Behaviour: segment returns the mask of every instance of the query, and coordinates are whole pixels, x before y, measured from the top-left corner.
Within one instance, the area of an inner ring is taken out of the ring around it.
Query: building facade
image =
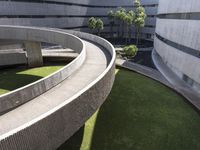
[[[163,61],[179,78],[183,80],[199,92],[200,90],[200,70],[199,65],[200,67],[200,0],[190,0],[190,2],[187,0],[160,0],[159,2],[158,15],[156,27],[155,45],[154,46],[157,53]]]
[[[103,33],[109,34],[110,30],[109,23],[107,16],[107,12],[112,9],[115,10],[119,7],[123,7],[129,10],[133,9],[133,0],[75,0],[77,1],[71,0],[13,0],[2,0],[0,3],[0,25],[12,25],[35,26],[40,26],[61,28],[68,29],[83,31],[88,32],[87,23],[88,19],[93,16],[103,19],[105,26]],[[145,8],[147,15],[146,24],[142,31],[142,38],[151,38],[155,31],[156,15],[157,14],[158,0],[142,0],[142,4]]]

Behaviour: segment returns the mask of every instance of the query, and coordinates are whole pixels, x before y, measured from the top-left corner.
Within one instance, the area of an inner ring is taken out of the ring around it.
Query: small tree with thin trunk
[[[115,24],[114,17],[115,19],[115,14],[111,9],[108,13],[108,18],[110,22],[110,37],[114,38],[113,37],[114,33],[113,32],[113,28]]]
[[[98,37],[100,34],[101,30],[105,29],[104,28],[104,24],[102,20],[101,19],[97,19],[96,22],[96,28],[98,32],[97,33]]]
[[[125,20],[127,31],[128,37],[126,38],[126,42],[127,44],[127,39],[128,41],[128,38],[130,43],[131,35],[131,27],[135,18],[135,15],[133,11],[128,11],[126,15]]]
[[[140,37],[140,30],[143,26],[144,28],[145,23],[146,15],[144,7],[141,6],[141,4],[140,0],[135,0],[134,3],[134,7],[135,7],[134,11],[135,15],[134,23],[136,30],[136,45],[138,45]]]
[[[115,17],[118,23],[117,27],[118,25],[117,30],[117,34],[119,38],[120,34],[120,19],[121,11],[119,10],[118,9],[115,13]]]
[[[124,35],[124,27],[125,23],[126,19],[125,21],[126,17],[126,10],[124,8],[120,8],[119,10],[120,12],[119,16],[120,22],[121,33],[121,37],[125,36]]]
[[[96,24],[97,20],[93,17],[91,17],[88,21],[88,28],[93,32],[96,27]]]

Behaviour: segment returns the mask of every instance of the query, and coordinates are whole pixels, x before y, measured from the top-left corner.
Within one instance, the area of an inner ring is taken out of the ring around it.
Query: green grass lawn
[[[136,73],[121,69],[116,71],[116,79],[111,93],[106,101],[103,105],[86,123],[78,132],[59,148],[61,150],[200,150],[200,118],[199,113],[194,110],[184,99],[168,88],[155,81]]]
[[[16,89],[24,86],[35,81],[47,76],[56,71],[64,66],[64,63],[57,63],[55,64],[49,64],[42,67],[35,68],[29,69],[22,67],[15,68],[1,69],[0,72],[0,95]]]

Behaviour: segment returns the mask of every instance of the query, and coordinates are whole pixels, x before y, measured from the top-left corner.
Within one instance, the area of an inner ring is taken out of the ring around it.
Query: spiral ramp
[[[71,31],[48,28],[27,27],[17,26],[0,26],[0,39],[25,40],[30,41],[45,42],[57,44],[68,47],[78,53],[78,56],[68,65],[47,77],[4,95],[0,96],[0,150],[23,149],[32,149],[43,150],[56,149],[77,131],[96,110],[100,107],[107,97],[112,88],[115,76],[115,61],[116,55],[113,46],[105,40],[97,36],[76,31]]]

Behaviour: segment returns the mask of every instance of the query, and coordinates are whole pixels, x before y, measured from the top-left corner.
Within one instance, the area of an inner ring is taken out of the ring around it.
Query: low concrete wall
[[[23,64],[27,64],[26,55],[25,53],[1,53],[0,56],[0,67],[12,65],[14,64],[15,65]]]
[[[68,47],[76,51],[79,55],[76,59],[66,66],[60,70],[42,79],[21,88],[15,90],[6,94],[0,96],[0,114],[2,114],[38,96],[57,85],[58,84],[68,77],[80,67],[83,63],[85,59],[86,55],[85,46],[83,42],[78,38],[72,35],[62,31],[62,30],[58,31],[51,29],[41,29],[32,27],[28,27],[6,26],[0,26],[0,39],[12,39],[36,41],[40,42],[40,39],[42,42],[53,43],[58,44],[63,46],[64,47]]]
[[[28,123],[27,123],[13,131],[0,137],[0,149],[5,150],[15,149],[52,150],[58,148],[62,143],[76,132],[95,111],[99,108],[106,98],[110,92],[114,81],[115,75],[115,60],[116,56],[114,48],[110,43],[105,40],[101,38],[96,36],[78,32],[72,32],[71,33],[78,35],[82,38],[92,41],[96,42],[107,49],[111,56],[111,60],[108,62],[108,66],[104,72],[87,86],[75,95],[58,106],[41,116]]]

